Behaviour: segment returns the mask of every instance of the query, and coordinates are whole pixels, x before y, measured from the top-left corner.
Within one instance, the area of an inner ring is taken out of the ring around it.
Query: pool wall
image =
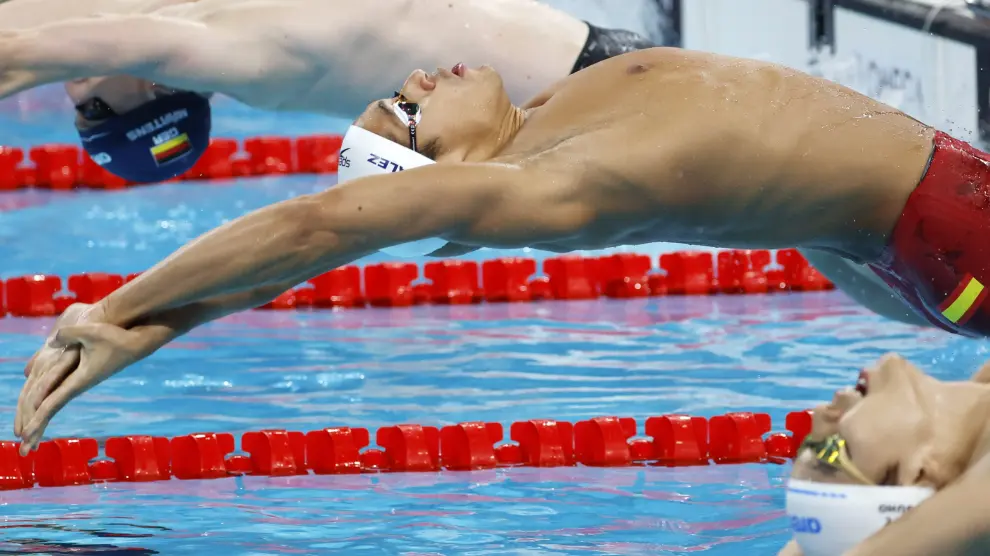
[[[679,5],[682,47],[775,62],[835,81],[901,110],[929,125],[935,126],[963,140],[986,147],[986,127],[990,81],[990,20],[973,12],[963,0],[781,0],[682,0]]]

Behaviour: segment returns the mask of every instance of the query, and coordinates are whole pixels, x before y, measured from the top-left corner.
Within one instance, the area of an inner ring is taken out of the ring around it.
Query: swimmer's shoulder
[[[731,68],[750,69],[754,67],[784,67],[768,62],[741,58],[715,53],[690,50],[681,48],[660,46],[626,53],[600,62],[572,75],[576,77],[588,72],[588,79],[605,80],[627,77],[639,80],[643,78],[676,78],[685,74],[705,73],[722,68]]]
[[[692,66],[700,64],[712,63],[719,55],[711,53],[690,50],[674,47],[659,46],[626,53],[613,57],[588,67],[581,71],[590,73],[597,69],[603,70],[618,71],[634,75],[643,73],[647,70],[658,69],[669,70],[678,68],[687,65]]]
[[[673,47],[654,47],[618,55],[587,67],[562,79],[525,105],[524,108],[542,106],[555,94],[572,87],[592,90],[605,91],[615,94],[625,89],[632,83],[648,83],[656,79],[675,79],[686,72],[695,73],[726,62],[725,57],[709,53],[692,51]]]
[[[600,80],[604,74],[619,72],[634,75],[644,73],[659,63],[669,64],[674,63],[682,56],[683,50],[678,48],[664,47],[656,47],[618,55],[596,63],[561,79],[522,105],[523,110],[541,107],[560,91],[571,86],[581,86],[589,81],[602,85],[609,82]]]
[[[560,89],[564,87],[570,77],[570,75],[558,81],[519,107],[525,110],[529,110],[539,108],[546,104]]]

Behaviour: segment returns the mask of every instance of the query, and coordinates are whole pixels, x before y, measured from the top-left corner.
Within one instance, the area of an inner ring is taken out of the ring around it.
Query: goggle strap
[[[410,149],[418,153],[416,135],[416,130],[420,117],[420,110],[418,104],[408,102],[405,98],[399,91],[394,92],[393,111],[399,119],[405,122],[409,129],[410,141]],[[406,111],[404,107],[415,106],[413,113]]]

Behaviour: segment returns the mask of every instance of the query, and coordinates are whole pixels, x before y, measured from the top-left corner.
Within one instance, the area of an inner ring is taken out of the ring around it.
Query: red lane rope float
[[[383,263],[366,265],[363,269],[352,265],[333,270],[310,280],[305,286],[287,291],[259,309],[283,310],[317,308],[400,307],[422,304],[457,304],[590,299],[601,297],[622,298],[675,295],[754,294],[793,291],[818,291],[831,289],[835,286],[814,269],[796,249],[776,251],[776,267],[772,266],[774,253],[764,251],[682,252],[664,254],[659,257],[659,271],[655,273],[650,256],[626,253],[594,257],[566,256],[543,260],[543,277],[534,277],[539,266],[533,258],[500,258],[480,263],[453,259],[428,262],[423,267],[422,276],[430,282],[413,284],[420,276],[420,267],[414,263]],[[0,284],[0,317],[7,313],[16,317],[55,316],[74,302],[95,303],[135,277],[101,273],[86,273],[68,277],[64,292],[62,277],[41,274],[11,278]]]
[[[272,175],[337,173],[340,146],[344,138],[338,135],[313,135],[293,139],[282,137],[259,137],[247,139],[241,144],[235,139],[214,138],[202,156],[192,168],[184,174],[170,181],[210,180]],[[0,191],[33,188],[68,190],[82,188],[116,190],[142,184],[129,181],[111,174],[95,163],[84,150],[75,145],[49,144],[30,148],[26,153],[18,148],[0,146]]]
[[[174,437],[131,436],[107,438],[102,455],[96,438],[61,438],[40,443],[38,451],[26,457],[19,456],[17,442],[0,441],[0,490],[79,485],[110,481],[135,482],[221,478],[236,475],[289,476],[394,472],[425,472],[478,470],[505,467],[553,467],[704,466],[712,464],[783,463],[794,455],[811,428],[811,411],[788,413],[785,425],[789,433],[773,433],[769,414],[737,412],[709,418],[674,414],[647,418],[643,424],[644,437],[637,437],[637,423],[633,418],[599,417],[575,423],[552,420],[532,420],[511,423],[508,443],[503,443],[504,431],[500,423],[469,422],[440,428],[411,424],[381,427],[374,433],[375,447],[370,447],[372,436],[366,428],[332,427],[305,433],[281,430],[266,430],[243,433],[238,446],[232,433],[197,433]]]

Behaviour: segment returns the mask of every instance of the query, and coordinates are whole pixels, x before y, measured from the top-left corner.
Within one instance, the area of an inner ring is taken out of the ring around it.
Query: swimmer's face
[[[128,76],[113,76],[78,79],[65,84],[66,91],[76,109],[76,126],[81,130],[97,125],[115,114],[122,114],[131,111],[163,94],[168,94],[172,91],[146,80]]]
[[[471,70],[458,64],[453,70],[439,69],[431,74],[417,69],[407,78],[400,91],[405,99],[420,106],[421,120],[417,128],[418,151],[433,159],[451,152],[470,150],[482,143],[494,140],[511,106],[498,72],[487,66]],[[399,118],[392,109],[395,97],[372,102],[354,124],[407,147],[411,146],[407,122]]]
[[[819,440],[838,433],[846,440],[851,461],[869,478],[879,485],[919,485],[939,488],[958,477],[971,455],[973,437],[984,433],[990,414],[990,386],[976,382],[943,382],[925,374],[913,364],[896,355],[886,355],[872,368],[864,371],[856,387],[838,391],[831,402],[813,410],[812,439]],[[801,479],[822,482],[858,484],[852,477],[817,462],[809,449],[796,458],[792,476]]]

